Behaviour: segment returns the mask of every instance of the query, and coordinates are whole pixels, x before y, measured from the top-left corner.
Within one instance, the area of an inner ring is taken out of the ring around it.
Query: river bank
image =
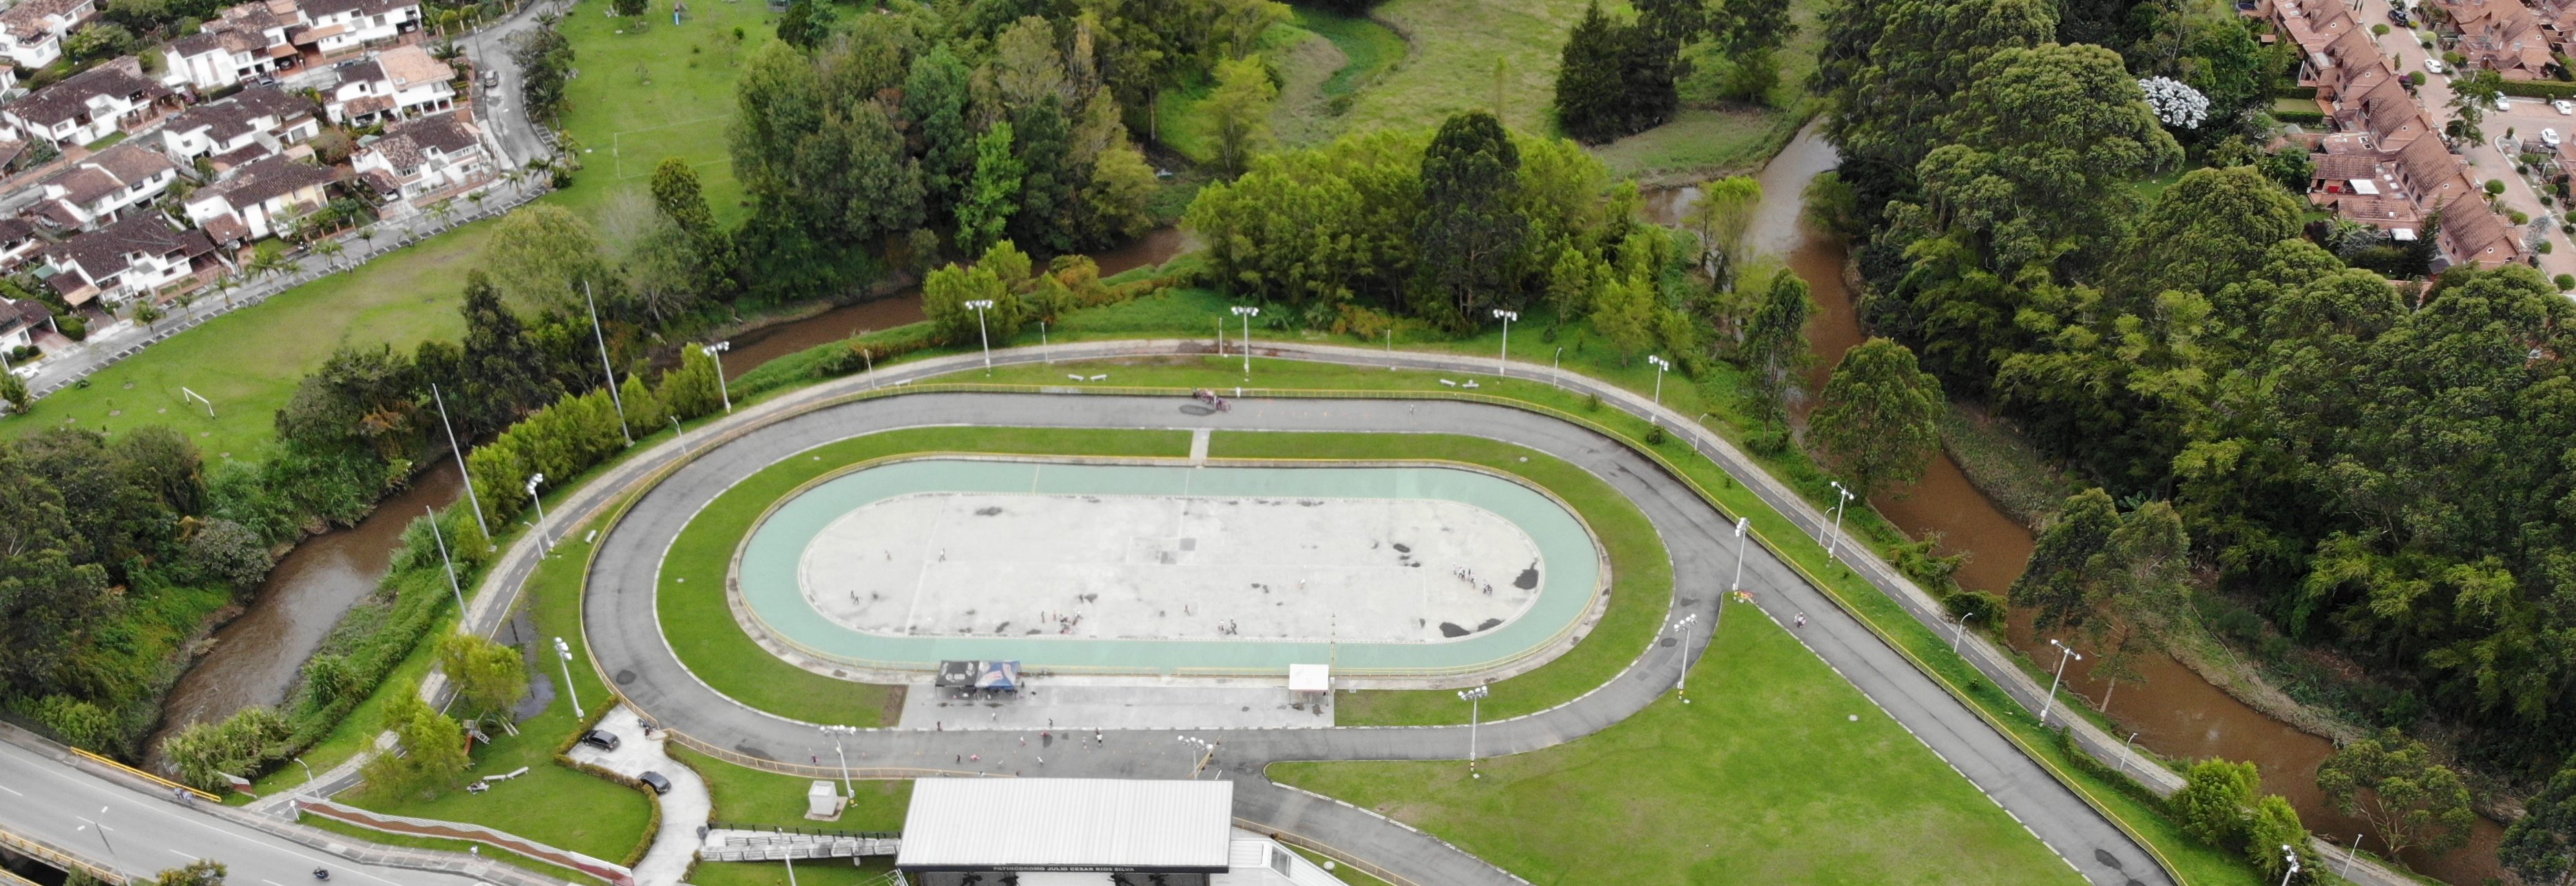
[[[2342,813],[2316,786],[2316,769],[2334,751],[2337,718],[2294,701],[2250,669],[2213,666],[2217,656],[2201,654],[2192,665],[2171,654],[2150,654],[2133,663],[2138,679],[2113,681],[2086,662],[2066,669],[2064,692],[2083,699],[2144,748],[2172,761],[2214,758],[2254,762],[2262,774],[2263,790],[2289,798],[2311,831],[2346,845],[2369,830],[2365,822]],[[2045,460],[1974,406],[1962,406],[1945,432],[1944,445],[1915,484],[1872,497],[1871,507],[1914,540],[1936,539],[1938,553],[1967,555],[1955,578],[1961,588],[2003,595],[2026,566],[2036,543],[2031,520],[2044,513],[2048,491],[2061,481],[2026,476]],[[1794,141],[1760,175],[1765,197],[1754,228],[1758,247],[1779,257],[1810,286],[1815,308],[1805,334],[1816,360],[1808,375],[1808,391],[1820,391],[1842,353],[1865,339],[1843,242],[1801,223],[1798,212],[1805,183],[1836,164],[1832,148],[1811,128]],[[2494,855],[2503,828],[2481,817],[2463,848],[2436,857],[2410,851],[2399,856],[2414,871],[2466,886],[2505,876]],[[2034,664],[2056,665],[2055,636],[2033,630],[2030,611],[2014,610],[2002,634],[2008,645]],[[1963,454],[1989,479],[1981,485],[1962,464]],[[2362,849],[2384,851],[2374,838],[2362,837]],[[2001,505],[1986,489],[1995,488],[2012,506]],[[1794,407],[1800,422],[1813,399]],[[2225,652],[2214,640],[2199,653]],[[1688,200],[1665,200],[1662,205],[1687,206]]]

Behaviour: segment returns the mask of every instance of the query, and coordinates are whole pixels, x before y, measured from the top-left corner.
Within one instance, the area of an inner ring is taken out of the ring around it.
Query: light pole
[[[597,316],[595,302],[592,296],[590,283],[585,279],[584,284],[586,304],[601,358],[607,387],[612,397],[612,403],[620,417],[622,436],[630,447],[634,441],[623,410],[622,401],[604,340],[604,331]]]
[[[1837,553],[1843,514],[1846,504],[1856,498],[1855,494],[1838,481],[1831,481],[1831,488],[1837,493],[1838,497],[1835,507],[1835,519],[1832,533],[1829,538],[1828,551],[1829,560],[1839,559]]]
[[[2341,875],[2348,879],[2349,872],[2353,859],[2358,853],[2358,847],[2365,834],[2357,833],[2351,849],[2348,852],[2341,869]]]
[[[2298,855],[2288,844],[2282,844],[2281,848],[2288,866],[2280,886],[2287,886],[2295,875],[2301,871]]]
[[[2055,671],[2047,698],[2040,716],[2040,721],[2043,727],[2047,725],[2049,714],[2053,711],[2054,695],[2062,679],[2063,670],[2069,660],[2082,660],[2080,653],[2058,640],[2052,638],[2049,644],[2061,650],[2061,660]]]
[[[979,337],[982,343],[984,366],[989,376],[992,367],[989,346],[989,334],[985,318],[985,312],[994,306],[994,301],[987,299],[965,301],[964,305],[976,311],[979,325]]]
[[[538,488],[545,479],[542,473],[531,475],[526,484],[525,489],[535,507],[537,514],[536,530],[540,537],[542,550],[547,554],[551,554],[551,539],[545,529],[545,518],[541,498],[538,494]]]
[[[300,755],[293,759],[307,773],[307,781],[304,786],[305,792],[309,794],[315,780],[313,771]]]
[[[450,443],[452,452],[458,465],[468,498],[473,508],[480,530],[484,532],[488,545],[492,535],[486,523],[479,502],[479,497],[467,468],[463,449],[458,444],[438,387],[433,383],[433,396],[441,414],[442,424]]]
[[[1478,685],[1458,692],[1458,697],[1471,702],[1471,723],[1469,760],[1472,778],[1481,778],[1481,774],[1473,771],[1478,758],[1477,749],[1477,732],[1480,722],[1480,704],[1482,699],[1490,695],[1490,685]]]
[[[730,350],[730,340],[700,347],[702,352],[714,359],[718,375],[720,393],[726,413],[730,415],[731,409],[729,387],[721,361],[721,353]]]
[[[1689,704],[1686,694],[1687,675],[1691,662],[1689,654],[1689,628],[1696,621],[1697,613],[1692,613],[1676,623],[1674,627],[1680,632],[1680,651],[1681,673],[1677,681],[1676,689],[1677,695],[1683,695],[1682,703]]]
[[[1245,378],[1249,380],[1249,337],[1251,320],[1259,315],[1261,309],[1256,306],[1235,306],[1230,309],[1235,316],[1242,318],[1244,326],[1243,350],[1244,372]]]
[[[1551,364],[1551,386],[1561,387],[1561,358],[1563,346],[1556,346]]]
[[[436,509],[424,506],[446,573],[458,606],[460,620],[465,616],[466,604],[462,597],[460,585],[447,549],[444,544],[442,528],[438,524]]]
[[[112,864],[117,864],[116,854],[107,837],[108,828],[103,824],[103,820],[110,807],[103,805],[96,819],[75,816],[76,819],[85,823],[75,831],[95,829],[108,853]]]
[[[1955,655],[1959,653],[1964,636],[1964,630],[1966,622],[1974,617],[1975,613],[1971,612],[1962,615],[1958,621],[1954,638],[1953,651]]]
[[[1192,755],[1192,766],[1188,777],[1194,781],[1212,759],[1218,743],[1213,741],[1190,736],[1175,736],[1179,741],[1194,748],[1200,752]]]
[[[1645,358],[1658,369],[1655,383],[1653,400],[1656,407],[1660,408],[1660,392],[1661,382],[1665,371],[1671,368],[1670,362],[1658,355],[1650,355]],[[1650,423],[1659,425],[1659,417],[1650,412]]]
[[[1051,350],[1049,346],[1048,328],[1046,322],[1042,318],[1039,322],[1041,327],[1041,352],[1045,362],[1050,365],[1052,364]]]
[[[1494,309],[1491,316],[1503,320],[1503,330],[1501,351],[1498,357],[1497,372],[1498,377],[1507,377],[1508,343],[1509,329],[1510,323],[1518,318],[1518,312],[1500,309]]]
[[[1738,556],[1730,589],[1734,592],[1740,592],[1742,588],[1741,579],[1749,534],[1749,518],[1739,517],[1734,526],[1734,534],[1738,541]]]
[[[577,692],[570,677],[569,664],[573,657],[567,642],[558,635],[553,641],[559,657],[563,675],[565,692],[574,709],[577,720],[583,719],[585,715],[578,700]]]
[[[2120,772],[2125,774],[2125,768],[2131,754],[2135,739],[2139,733],[2134,731],[2125,741],[2120,766]]]
[[[858,731],[855,727],[844,725],[825,725],[820,727],[821,731],[832,736],[840,766],[845,798],[855,798],[842,739],[844,735],[854,734]]]

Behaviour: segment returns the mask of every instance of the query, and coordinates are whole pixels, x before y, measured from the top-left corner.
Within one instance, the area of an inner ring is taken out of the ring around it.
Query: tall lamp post
[[[729,387],[721,361],[721,354],[731,349],[729,340],[701,346],[701,352],[714,359],[718,375],[720,393],[726,413],[730,414],[732,408],[730,402]]]
[[[858,730],[854,727],[846,725],[822,725],[819,730],[832,736],[840,766],[845,798],[855,798],[854,789],[851,784],[851,779],[842,740],[845,735],[855,734]]]
[[[2284,853],[2287,869],[2282,880],[2282,886],[2288,886],[2292,878],[2302,870],[2297,853],[2289,844],[2282,844],[2281,849]]]
[[[461,594],[461,586],[456,575],[448,550],[444,545],[442,528],[438,525],[438,518],[434,508],[424,506],[446,573],[449,582],[459,608],[460,620],[465,616],[466,606]]]
[[[1730,590],[1739,593],[1742,589],[1741,578],[1745,556],[1747,552],[1747,541],[1749,537],[1749,518],[1739,517],[1734,526],[1734,534],[1738,541],[1738,555]]]
[[[1830,485],[1838,496],[1835,508],[1835,519],[1832,533],[1829,538],[1828,549],[1829,560],[1839,559],[1837,555],[1843,513],[1846,505],[1857,497],[1854,493],[1838,481],[1832,481]]]
[[[989,376],[992,366],[990,357],[989,334],[985,319],[985,312],[993,307],[995,303],[990,299],[968,300],[963,305],[976,311],[979,325],[979,338],[982,343],[984,366]]]
[[[467,467],[463,448],[459,446],[443,402],[443,396],[433,383],[433,396],[441,415],[442,425],[450,442],[452,452],[457,462],[467,495],[475,513],[479,529],[484,533],[488,544],[492,536],[480,507],[479,498]]]
[[[1480,701],[1490,694],[1490,685],[1478,685],[1458,692],[1458,697],[1471,702],[1471,722],[1469,762],[1471,769],[1471,777],[1481,779],[1481,773],[1473,772],[1478,758],[1477,747],[1477,732],[1480,722]]]
[[[1660,388],[1664,373],[1671,368],[1671,363],[1667,360],[1658,355],[1650,355],[1645,358],[1658,369],[1657,373],[1653,399],[1655,406],[1660,407]],[[1659,425],[1659,417],[1654,415],[1650,414],[1650,423]]]
[[[1508,343],[1509,329],[1511,322],[1518,319],[1518,312],[1500,309],[1493,309],[1492,316],[1503,321],[1503,330],[1501,350],[1497,365],[1497,377],[1507,377]]]
[[[110,829],[102,823],[110,807],[103,805],[96,818],[74,816],[76,819],[85,823],[75,831],[88,830],[94,830],[98,833],[103,845],[107,849],[112,864],[117,863],[116,854],[112,844],[108,841],[107,833]]]
[[[575,712],[577,720],[583,719],[585,715],[579,701],[569,670],[569,664],[573,657],[567,642],[558,635],[553,641],[559,657],[563,675],[565,692]]]
[[[630,447],[634,441],[631,430],[628,426],[612,365],[604,341],[604,331],[597,316],[595,302],[592,296],[589,282],[585,280],[584,285],[586,304],[601,358],[606,385],[612,397],[612,403],[619,415],[622,435]]]
[[[2050,714],[2053,710],[2054,696],[2062,679],[2063,672],[2068,661],[2073,660],[2082,660],[2083,656],[2071,647],[2055,639],[2050,639],[2050,645],[2061,650],[2061,659],[2055,670],[2047,698],[2040,716],[2042,727],[2046,726]]]
[[[1965,624],[1977,613],[1972,612],[1964,614],[1959,618],[1954,636],[1953,653],[1958,654],[1963,643]]]
[[[1260,315],[1260,308],[1256,306],[1235,306],[1230,309],[1233,314],[1242,319],[1244,325],[1243,342],[1243,371],[1246,379],[1249,380],[1249,336],[1251,319]]]
[[[1686,694],[1687,675],[1691,663],[1689,646],[1690,628],[1697,618],[1697,613],[1692,613],[1675,624],[1675,628],[1680,632],[1680,651],[1681,673],[1676,686],[1677,695],[1682,695],[1683,704],[1689,704]],[[1720,602],[1721,608],[1723,604],[1722,598]]]
[[[551,554],[551,539],[546,530],[542,500],[537,491],[545,478],[542,472],[531,476],[526,484],[525,489],[535,507],[537,514],[536,530],[540,537],[542,550],[547,554]]]

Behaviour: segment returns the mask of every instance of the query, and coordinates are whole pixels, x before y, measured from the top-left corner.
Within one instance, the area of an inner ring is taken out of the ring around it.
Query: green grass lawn
[[[1119,431],[964,427],[896,430],[839,441],[769,467],[726,490],[692,519],[666,553],[656,600],[664,635],[681,661],[715,690],[754,708],[799,720],[870,727],[893,724],[903,699],[896,687],[859,683],[812,673],[779,659],[753,641],[737,624],[723,592],[736,549],[770,505],[814,478],[872,459],[918,452],[952,452],[1183,456],[1189,452],[1188,434],[1180,431]]]
[[[643,191],[653,167],[666,157],[680,157],[698,170],[706,196],[719,220],[732,224],[748,214],[730,166],[728,134],[735,107],[734,81],[743,64],[765,43],[774,39],[774,17],[760,0],[704,0],[690,4],[686,23],[672,25],[668,0],[652,1],[641,18],[607,17],[608,0],[582,0],[559,26],[576,47],[581,75],[569,82],[563,126],[578,143],[584,167],[572,187],[548,198],[595,222],[611,197],[621,190]]]
[[[475,749],[470,777],[528,768],[527,774],[499,783],[481,795],[453,789],[429,800],[389,796],[364,788],[342,798],[361,807],[394,814],[475,823],[611,862],[622,862],[646,840],[652,804],[643,792],[555,763],[554,751],[571,732],[597,719],[613,699],[596,675],[583,644],[575,642],[570,670],[585,717],[575,718],[570,698],[562,693],[560,667],[546,675],[558,685],[556,699],[540,715],[518,724],[518,736],[492,732],[493,742]],[[579,637],[579,586],[591,549],[576,532],[568,534],[531,580],[522,597],[540,636]],[[349,722],[380,725],[353,715]]]
[[[1214,457],[1345,459],[1440,459],[1473,464],[1528,479],[1571,505],[1609,553],[1614,584],[1607,613],[1576,646],[1538,669],[1494,684],[1487,717],[1498,719],[1542,710],[1571,700],[1611,680],[1647,649],[1669,607],[1672,584],[1671,562],[1652,525],[1638,509],[1601,479],[1565,461],[1516,445],[1466,436],[1339,433],[1250,433],[1229,431],[1212,435],[1209,454]],[[1335,723],[1342,726],[1459,724],[1469,721],[1469,705],[1449,690],[1385,690],[1343,694],[1336,699]]]
[[[1459,762],[1280,764],[1270,768],[1274,779],[1344,799],[1418,826],[1535,883],[1855,883],[2070,884],[2084,881],[2050,850],[1795,640],[1751,606],[1730,605],[1715,645],[1693,673],[1693,705],[1669,697],[1602,733],[1538,752],[1486,760],[1480,782]]]
[[[766,772],[727,763],[675,746],[669,746],[670,754],[695,769],[707,782],[714,801],[713,820],[738,825],[801,827],[854,831],[901,831],[911,794],[911,780],[856,780],[852,784],[853,799],[837,821],[821,822],[805,819],[806,792],[813,779]]]
[[[376,844],[466,853],[478,848],[482,854],[511,865],[529,870],[554,881],[585,886],[605,886],[605,882],[579,872],[556,866],[508,851],[470,841],[422,837],[404,834],[393,834],[354,825],[317,815],[302,814],[298,823]]]
[[[37,402],[29,414],[0,419],[0,433],[19,435],[67,422],[76,427],[116,429],[163,423],[194,438],[209,460],[253,457],[273,435],[274,413],[285,406],[301,376],[321,364],[337,346],[388,343],[405,352],[422,340],[460,336],[464,325],[456,307],[461,302],[463,271],[474,264],[489,230],[470,225],[219,317],[89,376],[90,387],[64,389]],[[182,386],[212,400],[216,416],[208,418],[202,406],[183,398]],[[219,294],[200,295],[206,303],[221,304]]]

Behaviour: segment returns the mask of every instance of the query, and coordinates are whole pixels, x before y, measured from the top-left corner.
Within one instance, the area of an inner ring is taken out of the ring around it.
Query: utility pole
[[[574,710],[577,721],[586,717],[578,700],[577,693],[570,675],[569,666],[572,656],[567,643],[561,636],[553,637],[555,647],[559,657],[563,675],[565,692]]]
[[[620,419],[622,436],[629,447],[635,441],[626,419],[608,351],[605,346],[604,333],[596,313],[595,300],[592,296],[590,283],[585,279],[584,286],[586,303],[601,358],[607,387]]]
[[[1481,773],[1474,771],[1478,759],[1477,734],[1480,722],[1480,701],[1490,695],[1490,684],[1474,686],[1468,689],[1458,691],[1458,697],[1471,702],[1471,721],[1469,762],[1471,770],[1471,777],[1481,779]]]
[[[466,611],[466,603],[462,597],[460,584],[447,548],[444,544],[443,535],[435,509],[424,505],[425,511],[445,567],[446,574],[459,609],[460,623]]]
[[[701,347],[701,351],[714,359],[717,371],[720,391],[725,411],[728,415],[732,410],[729,394],[729,383],[725,375],[721,360],[721,354],[731,349],[729,340]]]
[[[479,498],[467,467],[464,452],[453,432],[452,423],[444,406],[443,397],[437,385],[433,384],[433,395],[440,411],[443,427],[450,442],[452,452],[458,465],[468,498],[477,519],[478,527],[486,537],[488,546],[492,536],[480,507]]]

